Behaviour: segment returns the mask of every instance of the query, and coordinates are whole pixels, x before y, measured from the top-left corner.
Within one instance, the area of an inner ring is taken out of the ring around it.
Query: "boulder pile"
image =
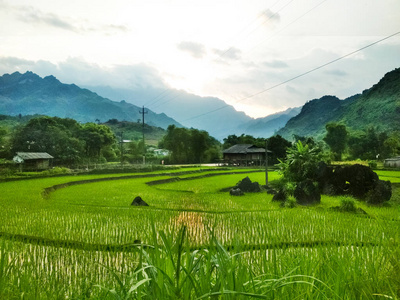
[[[245,178],[238,182],[235,187],[233,187],[230,191],[230,195],[239,196],[244,195],[245,192],[260,192],[261,190],[261,188],[258,182],[252,182],[249,177],[245,177]]]
[[[133,206],[150,206],[139,196],[135,197],[135,198],[131,204]]]
[[[390,181],[379,180],[378,175],[369,167],[358,164],[343,166],[329,166],[323,162],[321,162],[313,179],[305,178],[303,181],[295,183],[293,194],[298,204],[307,205],[320,203],[321,198],[321,194],[332,195],[349,195],[360,200],[364,200],[370,204],[379,204],[390,200],[392,194],[392,190]],[[273,201],[286,201],[288,192],[281,188],[273,197]]]
[[[357,164],[353,165],[332,167],[334,166],[328,166],[324,163],[320,163],[317,179],[320,189],[323,194],[334,195],[350,195],[356,198],[364,200],[371,204],[378,204],[390,200],[392,193],[391,185],[390,181],[379,180],[378,175],[369,167]]]

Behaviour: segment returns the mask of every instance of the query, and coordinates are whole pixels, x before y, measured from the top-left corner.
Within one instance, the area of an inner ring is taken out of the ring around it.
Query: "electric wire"
[[[179,97],[179,95],[173,97],[168,100],[158,104],[157,106],[154,106],[155,104],[175,91],[174,89],[165,88],[162,92],[153,98],[147,103],[146,107],[149,108],[153,109],[153,110]],[[275,16],[281,11],[294,1],[295,0],[291,0],[287,3],[276,12],[270,16],[262,23],[249,33],[246,37],[247,37],[255,32],[256,30],[267,22]],[[245,31],[245,29],[251,25],[261,17],[259,16],[258,16],[254,19],[239,31],[235,36],[239,36],[241,33]],[[219,55],[219,59],[223,57],[230,51],[235,47],[231,46],[225,51],[220,54]],[[274,4],[267,9],[267,10],[271,10],[274,6],[280,2],[282,0],[277,0]],[[235,39],[235,37],[234,36],[231,40]]]
[[[327,66],[345,58],[366,49],[388,39],[400,34],[400,31],[397,32],[379,40],[365,46],[349,53],[333,60],[323,64],[310,70],[293,77],[289,79],[274,85],[268,88],[236,101],[234,104],[241,102],[254,97],[261,94],[276,88],[287,83],[309,74]],[[223,109],[227,107],[232,106],[227,104],[220,107],[202,114],[196,115],[182,121],[183,122],[189,121],[198,118],[212,113]]]
[[[298,21],[318,7],[320,6],[328,0],[323,0],[323,1],[319,3],[313,7],[297,18],[291,22],[289,23],[278,31],[275,32],[266,38],[261,41],[261,42],[257,44],[245,53],[247,54],[251,53],[255,48],[259,47],[259,46],[272,38],[283,31],[288,27],[292,25]]]

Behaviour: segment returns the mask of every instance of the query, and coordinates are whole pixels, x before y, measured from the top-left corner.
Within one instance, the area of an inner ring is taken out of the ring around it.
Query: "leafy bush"
[[[16,172],[15,169],[9,168],[2,168],[4,169],[0,169],[0,177],[9,177],[15,175]]]
[[[339,208],[341,211],[350,212],[356,212],[357,209],[356,208],[354,199],[351,197],[343,196],[341,199],[341,204]]]
[[[281,207],[288,208],[293,208],[295,207],[297,203],[295,199],[293,198],[289,198],[287,199],[283,202],[281,203]]]
[[[392,193],[391,183],[392,182],[388,181],[379,180],[376,185],[375,188],[369,191],[366,196],[366,202],[369,204],[381,204],[391,199]]]
[[[283,176],[283,180],[287,182],[294,182],[298,183],[306,179],[310,179],[315,181],[317,175],[318,165],[324,158],[321,149],[317,146],[303,145],[301,141],[298,141],[293,147],[288,149],[287,154],[287,158],[285,161],[281,161],[278,166]]]
[[[368,163],[369,167],[374,169],[377,168],[377,161],[375,160],[372,160],[368,161]]]
[[[287,159],[280,162],[279,166],[281,174],[283,175],[282,180],[285,192],[290,195],[294,195],[298,203],[303,204],[320,203],[320,192],[316,182],[317,182],[318,172],[320,163],[325,159],[320,148],[314,144],[304,144],[299,140],[296,145],[295,145],[287,151]]]
[[[64,167],[54,167],[54,168],[41,172],[41,175],[54,175],[65,174],[69,174],[73,172],[68,168]]]

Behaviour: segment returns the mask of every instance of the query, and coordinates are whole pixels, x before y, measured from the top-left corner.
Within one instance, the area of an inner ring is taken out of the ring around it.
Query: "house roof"
[[[248,144],[237,144],[223,151],[224,154],[237,154],[256,153],[265,153],[265,148],[261,148],[254,146],[256,145]]]
[[[50,159],[55,158],[49,154],[45,152],[17,152],[17,156],[24,160],[28,160],[43,159]]]
[[[385,161],[399,161],[400,160],[400,156],[396,156],[398,157],[394,157],[385,159]]]

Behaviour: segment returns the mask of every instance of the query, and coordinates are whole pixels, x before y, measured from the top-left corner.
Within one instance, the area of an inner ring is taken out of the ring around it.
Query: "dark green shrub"
[[[356,210],[355,202],[353,198],[344,196],[344,197],[341,198],[341,203],[340,208],[339,206],[340,211],[351,212],[355,213],[357,209]]]
[[[375,169],[377,168],[377,161],[375,160],[372,160],[368,161],[368,164],[370,168]]]
[[[374,188],[367,193],[366,198],[366,202],[369,204],[381,204],[385,202],[390,200],[392,193],[391,183],[392,182],[388,181],[379,180]]]
[[[304,205],[319,203],[320,203],[321,197],[317,182],[313,182],[311,179],[307,179],[297,184],[294,192],[294,196],[296,199],[297,203]]]

